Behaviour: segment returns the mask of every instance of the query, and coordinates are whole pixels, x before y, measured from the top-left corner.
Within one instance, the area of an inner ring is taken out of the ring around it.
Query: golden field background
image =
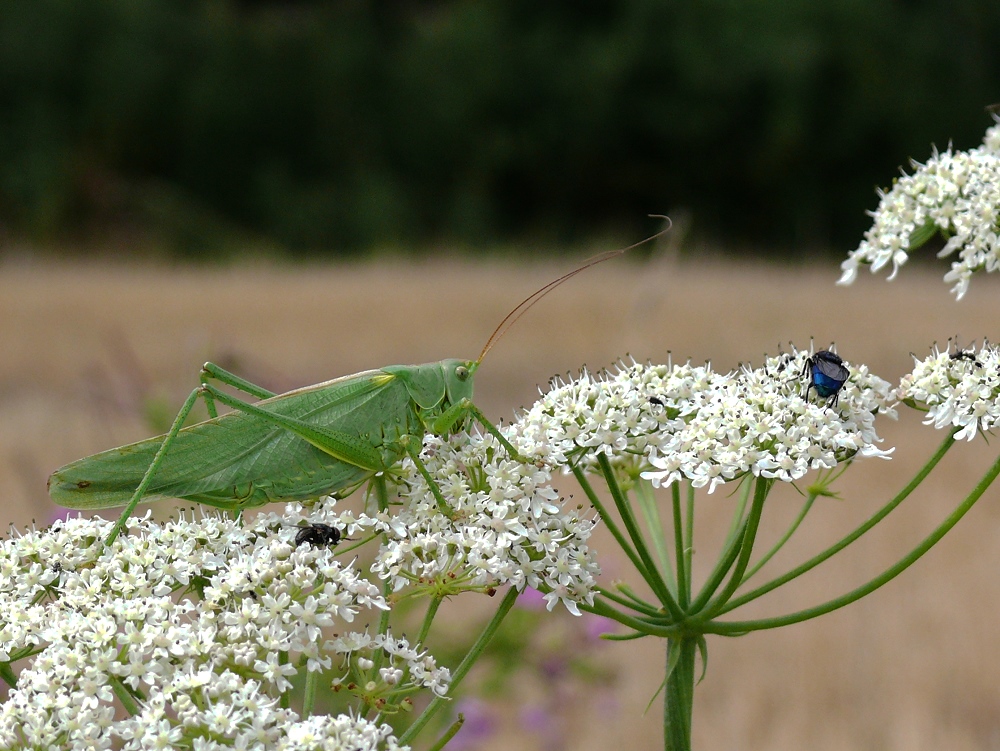
[[[196,382],[200,364],[210,359],[276,392],[373,367],[477,355],[490,332],[512,306],[573,263],[507,263],[440,258],[426,261],[386,260],[370,264],[209,269],[32,264],[0,264],[0,480],[7,518],[15,524],[46,523],[56,511],[45,495],[46,474],[69,460],[149,435],[140,406],[153,398],[175,410]],[[694,741],[699,750],[1000,749],[1000,536],[1000,493],[992,489],[949,536],[911,569],[867,599],[813,622],[735,639],[711,639],[707,677],[696,690]],[[945,267],[904,269],[893,284],[865,275],[851,288],[834,287],[839,271],[834,265],[799,269],[724,261],[700,264],[625,259],[610,262],[569,282],[532,309],[491,352],[477,375],[477,402],[492,419],[505,419],[530,402],[552,374],[606,366],[627,353],[640,360],[709,359],[722,371],[777,351],[779,343],[823,347],[835,340],[840,354],[893,382],[911,367],[910,355],[958,333],[962,343],[996,334],[1000,289],[993,279],[976,278],[966,299],[957,304],[940,279]],[[972,487],[995,453],[980,440],[957,447],[921,489],[876,530],[812,574],[734,615],[739,619],[787,613],[840,595],[876,575],[919,542]],[[880,434],[897,450],[892,461],[860,460],[839,485],[845,500],[819,502],[792,542],[759,576],[781,573],[857,525],[905,483],[943,437],[904,408],[898,423],[881,418]],[[612,742],[650,750],[660,744],[660,709],[642,712],[662,679],[661,645],[646,640],[607,645],[604,652],[620,673],[612,709],[579,711],[568,705],[566,749],[602,749]],[[720,491],[700,498],[696,563],[705,574],[733,500]],[[795,493],[785,487],[774,492],[762,522],[760,549],[782,532],[799,507]],[[512,723],[487,748],[547,749]],[[604,537],[597,538],[608,580],[625,572]]]

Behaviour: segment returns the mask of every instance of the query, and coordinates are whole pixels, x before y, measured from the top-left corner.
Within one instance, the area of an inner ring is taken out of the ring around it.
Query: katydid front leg
[[[538,460],[532,460],[524,456],[505,438],[497,427],[487,419],[483,412],[469,398],[464,398],[447,409],[432,422],[430,428],[435,435],[442,435],[450,432],[455,425],[463,421],[466,417],[471,416],[485,428],[504,448],[512,459],[522,464],[531,465],[538,465]]]
[[[401,444],[413,462],[418,472],[427,483],[440,509],[450,520],[455,521],[458,515],[444,497],[439,487],[427,469],[420,456],[421,445],[415,445],[410,436],[401,436]]]

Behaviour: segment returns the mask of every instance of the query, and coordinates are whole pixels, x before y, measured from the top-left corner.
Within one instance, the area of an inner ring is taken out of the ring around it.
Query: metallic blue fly
[[[836,406],[840,391],[850,375],[849,369],[843,365],[843,360],[836,353],[826,350],[822,350],[809,357],[805,362],[802,375],[810,374],[805,396],[807,400],[810,388],[814,389],[821,398],[831,398],[826,406]]]

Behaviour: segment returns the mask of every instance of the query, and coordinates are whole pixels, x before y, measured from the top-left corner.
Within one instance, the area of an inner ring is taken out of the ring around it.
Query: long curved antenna
[[[623,254],[628,251],[660,237],[671,229],[672,223],[669,217],[661,215],[650,215],[651,218],[658,218],[667,221],[667,226],[658,232],[642,240],[624,248],[603,252],[588,259],[582,265],[570,272],[550,282],[526,298],[507,314],[490,336],[476,361],[477,366],[481,362],[489,351],[520,317],[545,296],[566,281],[578,274],[594,266]]]

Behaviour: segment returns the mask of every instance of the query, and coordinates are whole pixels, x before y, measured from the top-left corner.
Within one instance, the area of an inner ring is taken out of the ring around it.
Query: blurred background
[[[69,254],[152,253],[214,261],[255,251],[299,257],[362,254],[388,247],[414,253],[439,246],[489,251],[510,243],[557,248],[591,239],[642,234],[645,214],[691,212],[694,236],[722,247],[774,257],[807,257],[855,245],[875,195],[908,157],[925,158],[929,143],[973,147],[987,124],[982,108],[1000,98],[1000,7],[989,0],[888,1],[730,0],[538,3],[519,0],[374,2],[261,0],[39,0],[4,4],[0,24],[0,218],[7,246]]]
[[[973,148],[992,121],[983,109],[1000,98],[1000,5],[986,1],[578,2],[288,2],[35,0],[0,4],[0,481],[6,518],[20,526],[54,519],[44,480],[61,463],[164,430],[209,359],[275,392],[382,365],[476,356],[493,328],[516,303],[593,252],[624,246],[663,228],[647,214],[670,214],[672,233],[570,282],[533,309],[492,351],[477,375],[477,401],[492,419],[508,420],[557,374],[610,366],[619,358],[711,360],[720,371],[813,340],[895,382],[934,341],[997,339],[1000,287],[979,277],[959,304],[939,279],[947,267],[930,253],[912,261],[893,284],[865,275],[851,288],[834,287],[840,259],[860,241],[878,196],[909,158],[926,159],[933,145]],[[1000,749],[997,493],[992,490],[947,538],[911,570],[866,600],[815,622],[737,639],[711,640],[708,676],[696,691],[695,744],[700,749]],[[662,678],[660,646],[648,641],[609,645],[586,641],[573,646],[595,664],[576,672],[553,657],[482,711],[488,729],[462,748],[599,749],[616,742],[654,749],[659,741],[659,712],[642,713]],[[981,440],[960,448],[885,525],[799,585],[774,593],[745,617],[781,614],[834,597],[873,577],[919,542],[971,488],[996,453]],[[893,461],[860,461],[839,484],[845,500],[818,504],[793,544],[761,573],[779,574],[862,521],[912,476],[942,437],[905,410],[898,422],[880,421]],[[732,500],[721,489],[698,508],[706,566],[727,523]],[[791,488],[773,495],[762,525],[762,545],[780,535],[799,507]],[[608,583],[625,570],[598,537]]]

